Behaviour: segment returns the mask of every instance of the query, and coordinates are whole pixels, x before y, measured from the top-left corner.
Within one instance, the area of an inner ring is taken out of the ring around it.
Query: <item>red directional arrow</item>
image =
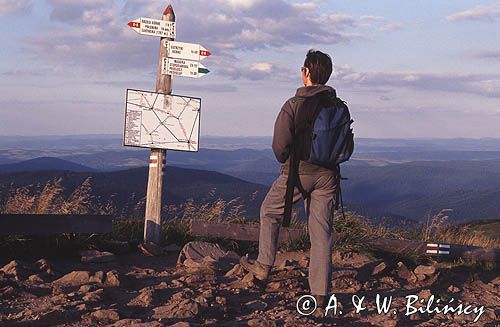
[[[211,55],[212,53],[210,51],[204,50],[200,50],[200,56],[205,56],[207,57]]]
[[[127,24],[127,25],[133,28],[140,28],[140,24],[141,23],[132,21]]]

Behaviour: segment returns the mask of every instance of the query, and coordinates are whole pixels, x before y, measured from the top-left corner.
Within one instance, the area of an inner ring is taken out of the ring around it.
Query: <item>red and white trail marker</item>
[[[142,35],[145,35],[161,37],[175,38],[176,31],[176,27],[175,22],[154,19],[141,17],[130,22],[127,25],[131,27],[133,30]]]
[[[195,61],[199,61],[204,59],[211,55],[212,53],[202,46],[203,45],[190,43],[164,40],[167,51],[167,57],[171,58],[180,59],[190,60]]]

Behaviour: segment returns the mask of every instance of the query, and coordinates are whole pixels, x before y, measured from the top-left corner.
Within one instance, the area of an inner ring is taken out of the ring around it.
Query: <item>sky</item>
[[[296,1],[288,0],[160,0],[0,0],[0,42],[0,135],[123,134],[126,88],[155,91],[159,38],[136,34],[126,23],[139,17],[160,18],[165,7],[171,3],[176,15],[177,41],[199,43],[214,54],[202,62],[211,72],[200,79],[177,77],[173,79],[173,93],[202,98],[201,135],[236,136],[272,136],[275,119],[282,105],[301,85],[301,67],[308,49],[313,48],[328,53],[334,61],[334,72],[328,83],[349,106],[354,122],[353,126],[356,137],[391,138],[460,138],[500,137],[500,1],[429,0],[413,1],[385,0]]]

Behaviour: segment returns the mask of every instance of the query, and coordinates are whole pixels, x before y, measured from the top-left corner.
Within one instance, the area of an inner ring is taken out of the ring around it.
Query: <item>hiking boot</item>
[[[154,243],[149,242],[149,243],[138,244],[138,248],[144,255],[149,256],[159,256],[163,252],[161,248],[157,245]]]
[[[271,270],[271,265],[268,265],[262,264],[256,260],[252,262],[249,261],[248,257],[244,256],[240,259],[240,265],[246,270],[254,275],[256,279],[261,280],[265,280],[268,278],[270,270]]]

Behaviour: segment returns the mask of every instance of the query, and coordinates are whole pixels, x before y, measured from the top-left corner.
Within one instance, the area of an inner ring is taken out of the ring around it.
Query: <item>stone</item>
[[[179,322],[174,324],[169,326],[170,327],[189,327],[192,325],[188,322]]]
[[[144,244],[139,244],[137,247],[144,255],[149,256],[158,256],[162,254],[163,252],[162,248],[161,248],[157,245],[153,243],[142,243]]]
[[[418,265],[414,270],[414,273],[417,275],[425,275],[429,276],[432,275],[436,272],[436,268],[433,266]]]
[[[89,293],[84,296],[83,296],[82,300],[86,302],[93,303],[102,301],[102,297],[104,293],[104,291],[103,289],[99,289],[97,290]]]
[[[118,312],[114,310],[98,310],[96,311],[91,313],[89,316],[94,319],[99,321],[108,322],[115,322],[121,319]]]
[[[410,271],[404,263],[398,261],[396,271],[397,271],[397,275],[399,278],[407,280],[408,282],[415,283],[417,280],[417,278],[414,273]]]
[[[234,251],[226,251],[221,248],[220,245],[206,242],[194,241],[188,243],[182,248],[177,261],[177,265],[180,266],[184,265],[190,267],[196,268],[203,267],[209,267],[213,269],[222,270],[228,269],[239,262],[240,257]]]
[[[285,270],[293,270],[297,264],[298,263],[294,260],[286,259],[278,266],[278,269]]]
[[[200,307],[198,303],[189,299],[187,299],[180,302],[175,301],[167,305],[155,308],[152,311],[152,318],[160,320],[161,319],[182,318],[182,319],[195,317],[200,311]]]
[[[424,289],[422,290],[417,294],[420,299],[425,299],[426,301],[430,298],[432,294],[431,290],[427,289]]]
[[[382,262],[380,263],[374,267],[371,274],[374,275],[376,275],[380,273],[386,269],[387,267],[386,263],[384,262]]]
[[[271,289],[272,290],[277,290],[281,288],[282,287],[282,283],[279,281],[272,281],[274,282],[270,282],[267,284],[267,288]]]
[[[175,244],[171,244],[164,247],[163,248],[163,252],[166,253],[173,252],[177,252],[182,250],[182,247],[179,246]]]
[[[225,274],[226,275],[224,276],[229,278],[235,276],[242,276],[244,273],[245,272],[243,267],[239,264],[236,264],[235,266]]]
[[[264,302],[260,300],[256,300],[252,301],[245,303],[245,308],[248,308],[255,311],[261,311],[266,309],[267,308],[267,304]]]
[[[91,282],[90,279],[90,273],[87,271],[73,271],[54,281],[53,283],[54,285],[75,286],[79,286]]]
[[[276,322],[271,320],[268,320],[264,318],[255,318],[257,319],[252,319],[247,322],[247,325],[250,327],[276,327]]]
[[[304,268],[308,268],[309,266],[310,259],[308,257],[304,256],[298,261],[299,266],[300,266]]]
[[[32,275],[28,277],[28,281],[30,281],[32,283],[37,284],[44,283],[44,281],[39,275],[35,274],[33,275]]]
[[[93,283],[97,283],[100,284],[104,283],[104,276],[105,276],[103,271],[97,271],[94,275],[89,278],[89,282]]]
[[[87,285],[83,285],[79,288],[79,292],[86,293],[94,291],[98,289],[98,287],[96,285],[92,284],[85,284]]]
[[[148,289],[147,290],[141,291],[141,293],[136,297],[131,300],[128,304],[129,306],[136,305],[144,307],[148,307],[152,305],[155,297],[154,290]]]
[[[116,270],[112,270],[107,272],[106,275],[105,285],[111,287],[118,287],[123,283],[120,281],[120,277],[117,271]]]
[[[114,254],[110,252],[103,252],[95,250],[87,250],[85,251],[80,251],[81,259],[82,262],[91,263],[101,263],[112,262],[116,261],[116,258]]]
[[[26,265],[22,262],[18,260],[13,260],[7,264],[0,269],[0,271],[6,273],[4,274],[12,276],[15,280],[19,281],[27,279],[32,273],[31,269]]]
[[[453,285],[450,285],[447,290],[452,293],[459,293],[461,291],[460,288],[457,287]]]

